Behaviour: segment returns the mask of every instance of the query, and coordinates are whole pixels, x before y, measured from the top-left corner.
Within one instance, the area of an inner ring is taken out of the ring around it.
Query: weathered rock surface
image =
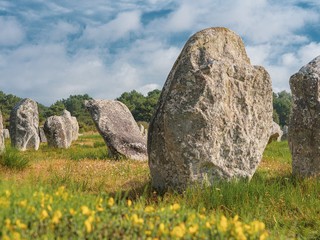
[[[283,134],[283,132],[280,127],[276,122],[273,122],[272,124],[271,131],[269,139],[268,144],[274,141],[279,141],[277,142],[281,141],[281,138]]]
[[[319,98],[320,94],[320,55],[309,63],[301,68],[298,73],[294,74],[290,79],[290,84],[293,100],[293,108],[289,126],[288,139],[292,157],[292,171],[294,175],[299,175],[304,177],[320,175],[320,102]]]
[[[108,100],[90,100],[85,102],[86,107],[90,113],[100,134],[102,135],[108,147],[111,157],[119,159],[126,158],[137,160],[147,160],[147,152],[146,139],[142,135],[137,124],[128,108],[122,103],[118,101]]]
[[[29,149],[33,149],[38,150],[40,142],[40,139],[38,133],[39,122],[38,107],[36,102],[31,99],[27,98],[22,100],[12,109],[10,117],[10,131],[9,129],[11,141],[12,146],[22,151]]]
[[[272,94],[271,81],[268,73],[263,67],[251,65],[241,38],[231,31],[224,28],[210,28],[198,32],[189,39],[173,67],[164,85],[158,105],[149,127],[148,144],[149,165],[151,174],[153,187],[159,189],[174,188],[180,191],[192,182],[212,184],[215,180],[239,178],[251,178],[261,160],[263,152],[268,142],[272,120]]]
[[[62,115],[60,116],[52,116],[48,118],[47,119],[44,125],[43,129],[45,133],[47,140],[49,146],[57,148],[69,148],[71,145],[73,138],[73,121],[70,113],[66,110],[64,110]]]
[[[3,131],[3,123],[2,114],[0,110],[0,153],[2,153],[4,151],[5,147],[5,141]]]
[[[47,137],[46,139],[45,133],[43,129],[43,127],[39,127],[39,132],[40,142],[45,143],[47,143]]]
[[[5,139],[9,139],[10,138],[10,134],[8,129],[3,129],[3,135]]]

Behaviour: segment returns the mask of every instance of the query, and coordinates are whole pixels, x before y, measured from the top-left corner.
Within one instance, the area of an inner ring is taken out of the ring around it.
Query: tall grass
[[[0,163],[1,165],[10,169],[13,169],[22,170],[29,166],[29,160],[24,156],[16,149],[11,147],[7,147],[4,152],[0,154]]]

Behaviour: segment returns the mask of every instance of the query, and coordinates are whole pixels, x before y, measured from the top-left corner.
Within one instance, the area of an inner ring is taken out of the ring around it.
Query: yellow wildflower
[[[185,233],[186,233],[186,229],[184,223],[183,223],[179,224],[180,225],[174,227],[170,234],[171,234],[172,237],[180,238],[184,237]]]
[[[36,210],[34,206],[29,206],[27,209],[28,213],[29,213],[33,214]]]
[[[134,224],[139,225],[144,223],[144,222],[143,218],[139,218],[137,214],[134,214],[131,216],[131,220]]]
[[[74,216],[76,213],[76,212],[72,207],[69,211],[70,215]]]
[[[180,209],[180,205],[177,203],[174,204],[170,206],[170,210],[171,210],[175,211]]]
[[[19,206],[23,208],[27,206],[27,200],[21,200],[18,204]]]
[[[42,210],[39,216],[40,220],[44,220],[45,219],[49,217],[47,216],[49,216],[47,211],[46,210]]]
[[[12,239],[16,240],[20,240],[21,238],[21,236],[19,232],[13,232],[12,235]]]
[[[259,240],[263,240],[267,239],[269,235],[267,231],[264,231],[260,236]]]
[[[9,198],[11,194],[12,193],[8,190],[5,190],[5,194],[7,198]]]
[[[115,202],[113,198],[112,197],[108,199],[108,206],[111,207],[113,206]]]
[[[89,216],[88,218],[84,223],[87,233],[90,233],[92,230],[92,224],[94,220],[94,217],[93,216]]]
[[[91,214],[91,210],[86,206],[81,206],[81,210],[83,215],[87,215],[87,216]]]
[[[11,240],[9,236],[7,235],[3,235],[2,238],[2,240]]]
[[[210,223],[208,222],[206,222],[205,226],[210,229],[211,227]]]
[[[228,223],[228,221],[226,217],[222,215],[220,221],[218,225],[218,230],[223,233],[227,231]]]
[[[159,231],[160,235],[164,233],[165,233],[165,225],[162,223],[160,223],[159,227]]]
[[[5,225],[7,229],[12,230],[13,228],[11,224],[11,220],[7,218],[6,220],[5,218]]]
[[[19,228],[25,230],[23,229],[27,229],[27,225],[23,223],[18,219],[16,221],[16,226]]]
[[[154,210],[155,209],[151,206],[146,206],[144,211],[147,213],[153,212]]]
[[[54,212],[52,219],[52,223],[54,224],[58,224],[62,216],[62,214],[60,210],[58,210]]]
[[[132,202],[129,198],[127,201],[127,206],[130,207],[131,207],[132,203]]]
[[[49,204],[47,207],[47,209],[51,212],[52,212],[52,208]]]
[[[194,234],[198,232],[199,227],[196,223],[196,225],[193,225],[189,227],[189,232],[190,234]]]
[[[145,233],[145,235],[149,236],[149,234],[150,236],[152,232],[150,230],[146,230]]]

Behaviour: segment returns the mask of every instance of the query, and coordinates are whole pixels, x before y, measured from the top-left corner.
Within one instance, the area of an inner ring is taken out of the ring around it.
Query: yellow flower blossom
[[[150,206],[146,206],[144,211],[147,213],[153,212],[154,211],[154,207]]]
[[[44,220],[44,219],[48,218],[49,215],[47,211],[46,210],[42,210],[39,216],[40,220]]]
[[[6,220],[5,218],[5,225],[7,229],[11,231],[13,228],[11,224],[11,220],[7,218]]]
[[[108,206],[111,207],[113,206],[115,202],[113,198],[112,197],[108,199]]]
[[[180,225],[174,227],[171,232],[172,233],[170,233],[172,237],[181,238],[183,238],[186,232],[186,229],[184,223],[183,223],[179,224]]]
[[[269,235],[267,231],[265,231],[260,235],[259,240],[263,240],[267,239]]]
[[[145,233],[145,235],[149,236],[153,233],[149,230],[146,230]]]
[[[205,226],[210,229],[211,228],[211,224],[208,222],[206,222]]]
[[[85,228],[87,232],[88,233],[92,232],[92,227],[93,229],[92,225],[93,221],[94,221],[94,217],[93,216],[89,216],[87,220],[84,222]]]
[[[218,225],[218,230],[223,233],[225,233],[227,231],[228,225],[228,221],[226,217],[222,215],[220,219],[220,221]]]
[[[5,194],[7,198],[9,198],[11,194],[12,193],[8,190],[5,190]]]
[[[91,210],[86,206],[81,206],[81,210],[82,214],[87,216],[91,214]]]
[[[21,236],[19,232],[13,232],[12,235],[12,239],[15,240],[20,240],[21,238]]]
[[[129,198],[127,201],[127,206],[130,207],[131,207],[132,203],[132,202]]]
[[[199,226],[196,224],[189,227],[189,232],[190,234],[194,234],[198,232]]]
[[[19,206],[23,208],[25,208],[27,205],[27,200],[22,200],[18,203],[18,207]]]
[[[180,205],[177,203],[174,204],[170,206],[170,210],[176,211],[180,209]]]
[[[48,211],[52,212],[52,208],[49,204],[47,207]]]
[[[52,223],[54,224],[58,224],[59,223],[61,218],[62,218],[62,214],[60,210],[58,210],[54,212],[52,219]]]
[[[16,226],[21,229],[23,230],[27,229],[27,225],[23,223],[18,219],[16,221]]]
[[[142,225],[144,222],[143,218],[139,218],[137,214],[133,214],[131,217],[131,221],[136,225]]]
[[[76,213],[76,211],[72,208],[70,208],[69,211],[70,215],[74,216]]]
[[[159,229],[160,234],[166,233],[165,232],[165,226],[162,222],[161,224],[160,222]]]

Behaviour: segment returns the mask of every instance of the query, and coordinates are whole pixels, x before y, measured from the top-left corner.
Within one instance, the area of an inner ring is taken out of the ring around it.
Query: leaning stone
[[[104,139],[108,147],[109,151],[111,157],[119,159],[123,158],[127,158],[135,160],[147,160],[147,153],[146,138],[144,138],[140,132],[137,124],[128,108],[122,103],[118,101],[108,100],[91,100],[85,101],[85,105],[89,112],[99,132]]]
[[[182,190],[192,183],[204,183],[211,184],[220,180],[228,180],[242,178],[251,178],[256,170],[261,160],[263,152],[268,142],[272,120],[272,90],[270,76],[263,67],[251,65],[241,38],[233,32],[225,28],[210,28],[198,32],[189,39],[175,63],[164,85],[158,105],[149,127],[148,146],[149,164],[153,187],[161,190],[171,188],[178,190]]]
[[[299,71],[290,78],[290,84],[293,100],[293,107],[289,125],[288,140],[292,156],[292,174],[304,177],[320,175],[320,99],[319,101],[320,91],[319,85],[320,79],[320,55],[309,63],[301,68]]]
[[[276,122],[273,122],[272,124],[271,131],[269,139],[268,144],[274,141],[276,141],[280,142],[281,140],[281,138],[283,134],[283,132],[280,127]]]
[[[12,146],[16,148],[21,151],[24,151],[28,149],[33,149],[38,150],[40,142],[40,139],[38,133],[39,122],[38,107],[36,102],[28,98],[22,100],[12,109],[10,117],[10,131],[9,129],[11,141]]]
[[[2,153],[4,151],[5,147],[5,141],[3,129],[3,121],[1,111],[0,112],[0,153]]]

